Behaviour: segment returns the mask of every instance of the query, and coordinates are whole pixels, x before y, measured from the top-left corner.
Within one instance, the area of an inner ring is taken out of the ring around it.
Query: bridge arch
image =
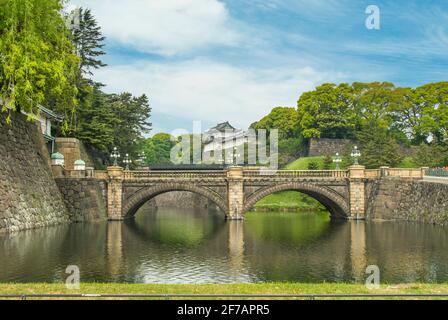
[[[271,194],[283,191],[297,191],[308,195],[315,199],[325,206],[332,216],[334,218],[344,219],[350,216],[349,212],[350,212],[347,199],[334,191],[326,187],[307,183],[296,183],[292,182],[265,187],[248,196],[245,201],[244,209],[244,213],[250,210],[258,201]]]
[[[136,192],[127,199],[124,204],[122,211],[123,217],[129,217],[134,215],[143,204],[150,200],[158,195],[168,192],[177,191],[185,191],[195,193],[201,195],[215,203],[225,214],[227,211],[227,206],[226,202],[222,196],[216,192],[205,187],[195,186],[190,184],[184,183],[166,183],[144,188]]]

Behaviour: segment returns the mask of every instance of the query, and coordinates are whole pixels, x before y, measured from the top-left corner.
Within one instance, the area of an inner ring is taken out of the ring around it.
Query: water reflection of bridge
[[[292,280],[297,281],[346,281],[365,278],[364,272],[367,265],[379,265],[383,281],[396,282],[446,281],[448,258],[444,253],[448,248],[448,234],[444,228],[431,225],[387,222],[379,223],[356,221],[343,222],[324,220],[313,220],[297,223],[290,219],[283,227],[276,225],[275,217],[281,220],[282,214],[249,213],[245,222],[224,223],[218,216],[206,223],[206,217],[196,217],[190,229],[172,228],[161,230],[177,233],[168,237],[157,235],[157,221],[150,220],[146,225],[137,217],[136,221],[67,225],[28,231],[1,236],[0,258],[0,281],[65,281],[65,268],[73,263],[81,268],[81,281],[174,282],[201,281],[201,277],[194,276],[188,273],[195,270],[209,282],[224,282]],[[175,219],[180,226],[187,224],[188,217]],[[284,236],[273,237],[275,229]],[[173,268],[179,274],[178,278],[172,276]],[[149,272],[158,272],[151,277],[144,276]],[[306,229],[312,230],[306,235]]]
[[[304,270],[306,266],[312,267],[319,265],[321,270],[326,269],[325,274],[335,274],[335,280],[343,280],[351,273],[361,280],[366,269],[365,230],[365,224],[361,222],[340,223],[323,220],[320,228],[311,230],[309,234],[303,237],[298,237],[293,242],[289,242],[284,239],[267,239],[255,229],[250,228],[251,224],[237,221],[230,224],[218,222],[210,233],[204,232],[202,241],[197,241],[193,247],[184,246],[180,249],[176,258],[171,257],[172,252],[165,252],[166,248],[172,245],[172,241],[168,239],[161,239],[158,235],[154,235],[154,230],[158,227],[146,229],[137,222],[132,220],[124,224],[113,222],[109,224],[107,235],[107,245],[108,268],[112,275],[118,276],[122,271],[122,265],[128,265],[127,257],[135,254],[134,250],[150,250],[160,265],[159,271],[169,267],[170,261],[181,261],[188,264],[187,271],[193,264],[208,265],[218,273],[230,276],[229,282],[248,281],[278,281],[310,274],[310,270]],[[308,254],[314,248],[318,248],[318,254]],[[294,252],[291,247],[301,248],[301,252]],[[266,220],[264,227],[272,223]],[[298,229],[293,227],[289,232],[294,232]],[[257,279],[252,278],[257,273]],[[320,281],[317,275],[315,281]],[[181,279],[172,279],[181,282]]]

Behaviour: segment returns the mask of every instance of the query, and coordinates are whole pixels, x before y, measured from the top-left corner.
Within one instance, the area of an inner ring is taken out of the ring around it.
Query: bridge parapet
[[[388,168],[386,171],[386,176],[390,177],[411,178],[423,178],[425,175],[426,168],[411,169],[393,168]]]
[[[243,174],[245,178],[246,177],[272,177],[301,178],[339,178],[344,179],[348,177],[348,171],[344,170],[244,170]]]
[[[381,170],[379,169],[366,169],[364,173],[365,177],[365,178],[370,179],[368,178],[373,179],[380,178],[381,176]]]
[[[166,178],[183,179],[211,178],[226,178],[226,171],[206,171],[202,170],[198,171],[150,171],[124,171],[124,180],[149,179],[162,179]]]

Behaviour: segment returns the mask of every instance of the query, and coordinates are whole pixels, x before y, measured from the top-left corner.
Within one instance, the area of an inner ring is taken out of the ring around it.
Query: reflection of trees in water
[[[331,281],[341,281],[348,278],[351,270],[350,251],[350,224],[329,220],[314,214],[288,213],[290,214],[272,213],[282,215],[291,222],[285,224],[282,218],[257,216],[253,228],[252,221],[246,221],[245,230],[245,253],[252,273],[257,274],[260,281],[287,281],[320,282],[324,280]],[[260,224],[264,226],[260,232]],[[277,235],[274,234],[277,229]]]
[[[224,222],[221,213],[183,210],[162,209],[155,213],[147,213],[124,223],[91,223],[51,227],[0,236],[0,281],[62,281],[66,278],[65,269],[70,263],[81,267],[81,281],[154,282],[236,282],[259,281],[297,281],[310,282],[363,280],[366,276],[364,272],[367,265],[375,264],[380,267],[382,282],[446,281],[448,272],[448,233],[447,228],[401,222],[343,222],[329,221],[328,217],[311,214],[283,213],[263,213],[249,214],[245,222]]]
[[[154,211],[139,213],[135,219],[129,220],[125,222],[126,233],[133,234],[139,237],[144,241],[154,243],[159,247],[168,246],[172,247],[176,246],[184,248],[191,248],[199,246],[202,242],[211,241],[215,237],[219,235],[220,231],[224,229],[226,223],[220,214],[214,211],[186,209],[165,208]]]
[[[123,259],[129,274],[135,274],[134,281],[156,281],[154,273],[160,274],[160,277],[166,277],[165,281],[171,282],[177,280],[167,274],[171,272],[175,273],[184,268],[186,278],[189,271],[199,272],[200,268],[211,277],[215,273],[224,273],[228,265],[226,261],[228,244],[228,230],[226,222],[222,219],[222,215],[218,212],[203,210],[196,210],[164,208],[153,212],[148,212],[142,215],[138,214],[135,220],[128,220],[123,226]]]
[[[366,229],[367,241],[366,245],[368,260],[368,264],[374,264],[379,266],[382,273],[381,277],[382,281],[391,282],[446,282],[448,273],[448,235],[447,228],[425,224],[405,222],[383,222],[381,223],[367,223]]]
[[[104,252],[106,224],[85,224],[67,225],[48,227],[1,236],[0,259],[0,281],[37,282],[35,281],[58,282],[65,281],[66,277],[65,270],[68,265],[78,265],[81,270],[81,276],[95,274],[100,275],[104,274],[105,261],[102,254]]]

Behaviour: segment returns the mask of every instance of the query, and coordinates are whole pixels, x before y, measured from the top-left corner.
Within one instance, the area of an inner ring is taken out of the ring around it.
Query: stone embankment
[[[63,198],[53,177],[50,165],[49,152],[45,142],[35,123],[26,121],[26,117],[18,113],[12,113],[12,125],[7,125],[5,113],[0,113],[0,232],[6,232],[22,230],[52,225],[70,221],[70,216],[64,204]]]

